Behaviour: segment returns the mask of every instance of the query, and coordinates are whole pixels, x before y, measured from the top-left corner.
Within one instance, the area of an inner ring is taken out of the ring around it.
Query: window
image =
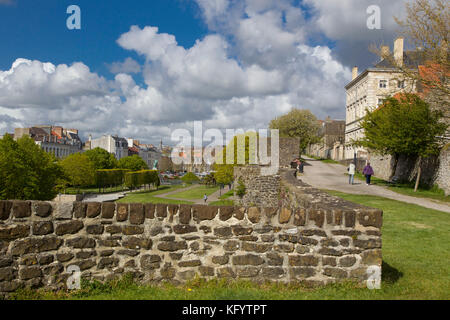
[[[379,88],[387,88],[387,80],[380,80],[379,83]]]
[[[379,98],[378,101],[377,105],[380,106],[384,103],[386,99],[383,99]]]
[[[397,81],[397,85],[399,89],[401,89],[405,88],[405,81],[403,80],[399,81]]]

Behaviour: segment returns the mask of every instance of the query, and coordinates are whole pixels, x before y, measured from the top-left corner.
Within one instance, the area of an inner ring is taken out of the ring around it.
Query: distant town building
[[[14,139],[17,140],[24,136],[29,136],[34,140],[36,144],[40,146],[45,152],[54,154],[55,157],[59,158],[63,158],[75,153],[81,152],[82,148],[82,142],[78,135],[78,129],[68,129],[58,126],[42,125],[44,126],[36,126],[28,128],[16,128],[14,134]]]
[[[394,43],[394,49],[393,56],[391,55],[389,46],[382,46],[382,55],[384,58],[373,67],[367,69],[362,73],[358,75],[358,68],[354,67],[352,73],[352,79],[350,83],[346,85],[346,119],[345,142],[345,159],[360,158],[366,159],[368,156],[368,152],[365,148],[353,146],[352,141],[362,138],[365,134],[359,124],[366,114],[366,109],[372,111],[383,103],[387,96],[390,96],[400,92],[416,92],[415,85],[402,77],[402,73],[390,61],[394,60],[397,66],[407,66],[413,69],[417,69],[418,65],[414,58],[416,58],[415,52],[412,51],[404,52],[404,38],[397,38]],[[393,59],[386,59],[391,56]]]
[[[344,150],[345,132],[345,128],[346,124],[345,120],[333,120],[328,116],[326,120],[319,120],[320,126],[319,134],[322,138],[319,143],[308,146],[307,150],[307,154],[326,159],[341,160],[344,158],[343,152]]]
[[[129,155],[128,143],[127,139],[116,136],[110,135],[105,135],[100,138],[96,139],[92,139],[90,135],[89,140],[86,144],[85,150],[94,149],[98,147],[107,151],[115,156],[117,160],[119,160]]]

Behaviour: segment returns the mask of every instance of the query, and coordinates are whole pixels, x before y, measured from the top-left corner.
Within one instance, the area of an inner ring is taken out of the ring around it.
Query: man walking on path
[[[204,199],[205,205],[207,202],[208,198],[206,194],[204,194]]]
[[[356,166],[355,166],[354,162],[351,162],[348,168],[349,180],[349,184],[353,185],[354,183],[354,178]]]
[[[372,166],[371,168],[369,161],[366,166],[365,166],[363,170],[363,174],[365,175],[366,179],[366,185],[370,185],[371,181],[371,176],[375,174],[374,173]]]

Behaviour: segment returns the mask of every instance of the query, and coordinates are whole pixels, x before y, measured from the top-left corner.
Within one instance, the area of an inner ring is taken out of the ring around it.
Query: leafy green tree
[[[353,144],[365,147],[375,152],[385,155],[389,154],[396,157],[402,154],[408,156],[414,156],[419,158],[418,173],[416,179],[415,192],[419,185],[421,173],[420,165],[422,158],[438,154],[443,145],[444,140],[443,136],[448,126],[441,120],[443,116],[442,112],[438,110],[431,110],[429,104],[416,95],[412,94],[403,94],[396,97],[389,97],[381,107],[370,113],[369,109],[360,126],[364,129],[365,134],[364,138],[354,142]]]
[[[269,127],[271,129],[278,129],[279,131],[280,137],[300,137],[300,155],[302,154],[303,150],[311,144],[318,143],[321,138],[319,133],[320,129],[320,125],[316,117],[309,110],[293,109],[290,112],[280,117],[275,118],[270,122]]]
[[[200,180],[194,173],[190,172],[187,173],[180,179],[184,182],[189,184],[200,181]]]
[[[69,185],[77,187],[84,187],[91,186],[95,184],[95,178],[96,174],[94,165],[89,158],[89,157],[84,154],[77,153],[71,155],[60,161],[60,165],[63,169],[64,175],[67,180]]]
[[[203,178],[202,183],[208,186],[214,186],[216,184],[216,180],[215,179],[214,174],[209,174],[207,175]]]
[[[149,170],[148,166],[142,158],[138,155],[133,155],[120,159],[118,163],[119,168],[126,169],[127,169],[134,172],[136,171],[145,170]]]
[[[215,173],[214,174],[215,179],[217,183],[225,185],[228,185],[232,183],[234,179],[234,172],[233,170],[234,166],[232,165],[219,165]]]
[[[4,139],[0,139],[0,199],[37,200],[51,200],[56,196],[57,192],[56,188],[57,182],[62,176],[62,171],[53,155],[49,154],[44,151],[30,138],[25,136],[16,141],[9,135],[5,135]]]
[[[110,153],[103,149],[97,147],[97,148],[84,152],[84,156],[85,154],[93,164],[96,170],[109,169],[114,169],[118,167],[118,163],[114,155]]]

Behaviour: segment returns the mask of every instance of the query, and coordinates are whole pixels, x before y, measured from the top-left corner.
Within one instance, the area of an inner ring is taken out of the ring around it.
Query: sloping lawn
[[[203,185],[191,189],[179,192],[168,196],[170,198],[182,199],[191,200],[195,200],[202,199],[205,193],[208,197],[209,196],[219,190],[219,187],[215,187],[203,186]]]
[[[182,185],[177,185],[175,186],[162,186],[157,190],[145,191],[141,192],[129,193],[123,198],[117,201],[119,203],[152,203],[156,204],[160,203],[169,204],[191,204],[193,202],[168,199],[156,197],[154,196],[164,194],[184,188]]]
[[[274,284],[257,285],[247,281],[236,281],[214,280],[208,282],[196,280],[180,286],[169,285],[151,286],[136,285],[128,276],[121,280],[104,284],[84,284],[82,291],[56,294],[42,291],[20,291],[14,297],[18,299],[99,299],[191,300],[263,300],[344,299],[441,299],[446,300],[450,299],[450,214],[424,208],[419,206],[373,196],[344,194],[332,191],[331,193],[353,202],[380,208],[384,211],[383,231],[383,260],[382,289],[372,290],[349,283],[337,284],[315,289],[309,289],[304,287]]]

